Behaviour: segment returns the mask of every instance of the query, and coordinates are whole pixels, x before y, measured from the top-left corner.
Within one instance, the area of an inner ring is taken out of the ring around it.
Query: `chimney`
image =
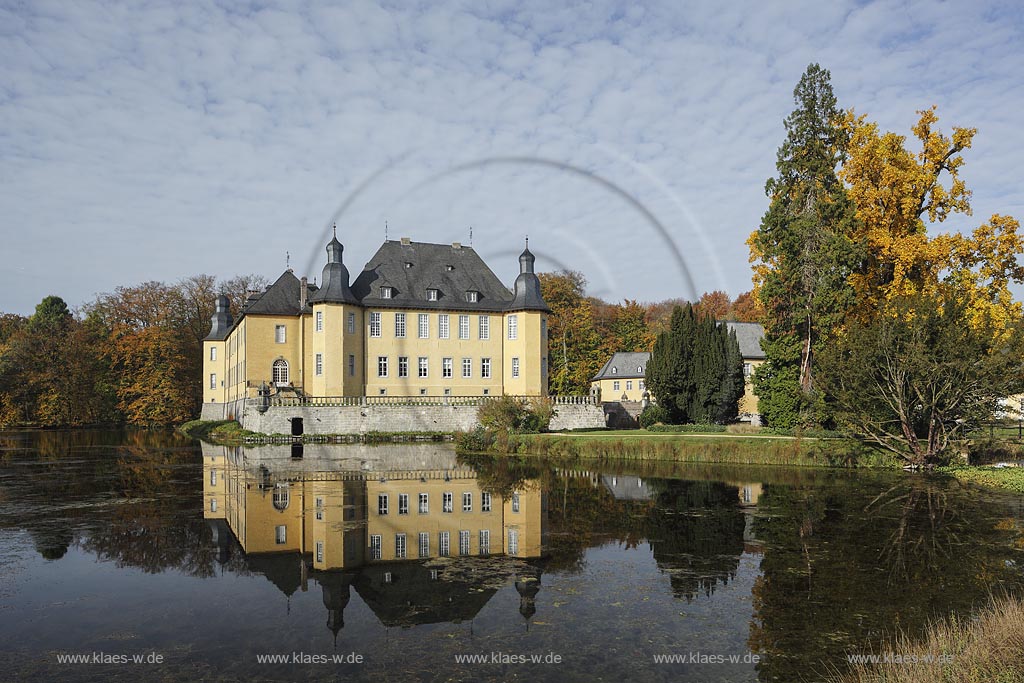
[[[301,279],[300,292],[300,310],[304,310],[306,306],[308,295],[308,282],[307,277],[303,276]]]
[[[463,247],[462,246],[461,242],[453,242],[452,244],[452,248],[455,249],[460,249]]]
[[[411,238],[407,237],[401,237],[399,242],[403,245],[407,246],[411,244]]]

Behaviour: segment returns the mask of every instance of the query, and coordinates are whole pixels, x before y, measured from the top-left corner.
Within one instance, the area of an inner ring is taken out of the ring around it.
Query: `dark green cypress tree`
[[[814,384],[816,355],[826,346],[833,331],[840,327],[854,300],[848,279],[863,251],[850,239],[855,225],[855,210],[835,172],[844,159],[848,134],[837,124],[841,113],[831,86],[829,72],[816,64],[810,64],[794,91],[796,108],[784,122],[788,136],[777,152],[777,176],[766,183],[766,193],[772,202],[750,241],[757,295],[765,311],[765,335],[762,345],[767,358],[754,377],[762,421],[769,426],[787,428],[823,422],[823,401]]]
[[[745,392],[745,385],[743,373],[743,361],[735,331],[721,323],[718,327],[718,339],[722,349],[724,364],[716,410],[716,422],[723,424],[734,421],[738,417],[739,407],[739,402]]]

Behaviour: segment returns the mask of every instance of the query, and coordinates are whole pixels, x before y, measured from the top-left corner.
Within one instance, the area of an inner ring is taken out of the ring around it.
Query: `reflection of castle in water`
[[[443,445],[394,445],[383,447],[304,445],[299,459],[290,446],[263,446],[253,449],[229,448],[203,444],[204,515],[211,525],[222,561],[226,561],[234,534],[251,570],[265,576],[287,596],[307,588],[310,578],[321,586],[330,628],[336,635],[343,625],[343,614],[353,587],[385,626],[394,626],[471,620],[502,586],[514,583],[521,596],[520,612],[527,620],[532,616],[541,572],[535,561],[541,554],[546,518],[546,500],[538,486],[527,484],[505,495],[481,488],[474,469],[458,464],[450,448]]]

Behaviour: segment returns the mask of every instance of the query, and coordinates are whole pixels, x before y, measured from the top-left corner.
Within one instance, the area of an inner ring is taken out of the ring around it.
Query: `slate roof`
[[[352,293],[365,306],[380,307],[478,311],[504,311],[512,304],[513,296],[483,261],[472,247],[390,240],[382,245],[368,262],[351,286]],[[379,292],[382,286],[393,287],[393,298],[382,299]],[[427,301],[427,288],[439,290],[438,301]],[[478,301],[474,303],[466,302],[466,292],[478,291]]]
[[[736,322],[725,322],[730,330],[735,330],[741,354],[744,359],[752,359],[757,360],[766,358],[765,354],[761,347],[760,343],[764,336],[764,329],[762,325],[756,323]]]
[[[652,355],[648,352],[615,352],[592,380],[627,378],[644,378],[644,371],[638,372],[638,368],[645,368]]]
[[[301,281],[293,274],[291,270],[287,270],[257,298],[250,303],[244,310],[245,315],[255,314],[262,315],[298,315],[300,311],[300,295]],[[311,296],[319,289],[311,283],[307,285],[309,295]],[[311,310],[307,304],[307,311]]]

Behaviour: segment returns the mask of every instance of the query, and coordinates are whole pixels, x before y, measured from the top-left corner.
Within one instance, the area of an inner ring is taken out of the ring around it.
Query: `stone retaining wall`
[[[391,405],[339,406],[288,406],[270,405],[265,412],[258,411],[254,405],[235,402],[227,404],[203,404],[202,419],[228,419],[233,415],[245,429],[265,434],[292,434],[292,418],[302,418],[302,434],[364,434],[368,432],[444,432],[467,431],[477,426],[477,407],[464,405]],[[605,427],[605,416],[601,406],[585,403],[555,406],[556,414],[550,426],[550,430],[567,430]]]

